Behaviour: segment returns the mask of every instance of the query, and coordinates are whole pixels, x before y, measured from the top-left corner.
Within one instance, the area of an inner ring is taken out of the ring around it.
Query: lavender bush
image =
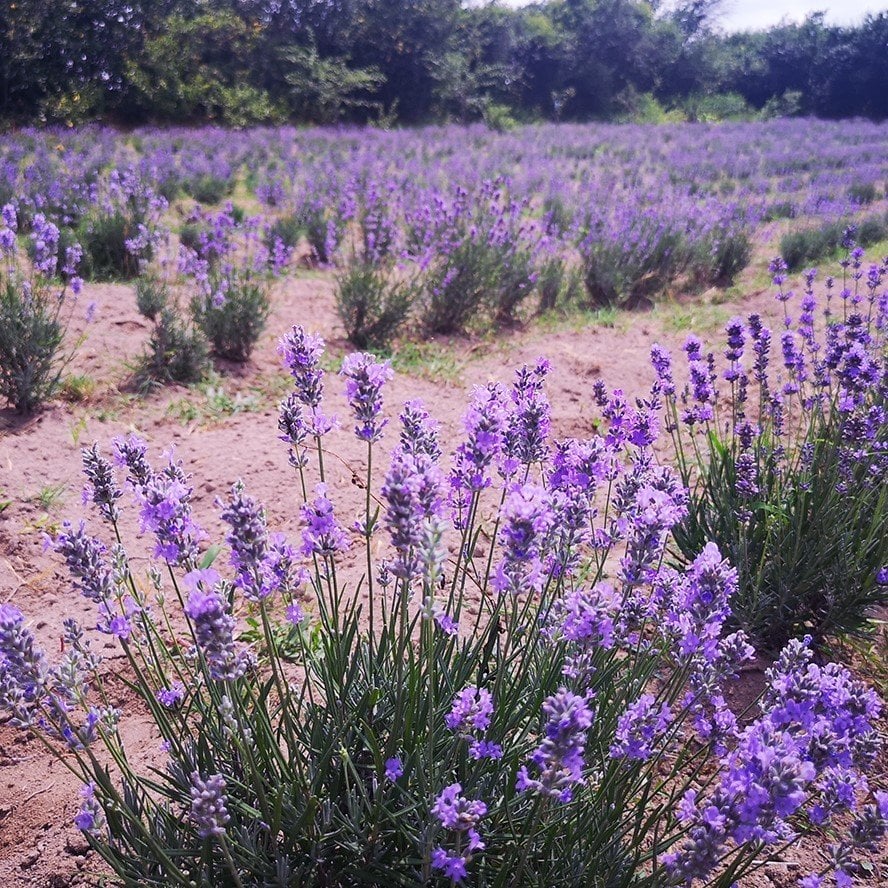
[[[191,310],[194,321],[210,343],[216,355],[241,363],[247,361],[266,324],[270,309],[269,290],[273,274],[284,268],[291,253],[280,239],[275,241],[273,253],[269,252],[262,242],[261,219],[255,216],[238,225],[230,207],[210,218],[210,226],[201,233],[195,250],[183,248],[180,263],[181,269],[197,290],[191,301]]]
[[[888,261],[864,265],[863,251],[850,243],[840,279],[825,278],[825,296],[817,297],[816,270],[805,271],[801,295],[786,288],[786,264],[779,258],[770,265],[784,313],[782,332],[770,330],[756,313],[727,323],[722,365],[693,335],[685,345],[688,381],[682,388],[675,384],[669,355],[656,345],[651,356],[665,398],[680,474],[691,493],[689,513],[674,535],[683,557],[693,559],[709,541],[715,541],[739,570],[739,590],[733,605],[734,617],[763,647],[776,650],[791,638],[808,632],[818,641],[829,635],[862,631],[872,606],[888,603],[888,486],[888,422],[886,418],[888,295],[885,286]]]
[[[139,312],[153,324],[152,331],[146,347],[135,366],[135,383],[143,390],[170,383],[194,383],[202,379],[210,368],[209,346],[204,334],[182,308],[180,301],[180,287],[168,249],[168,242],[165,236],[161,241],[157,264],[145,268],[136,285],[136,301]]]
[[[433,333],[463,332],[471,322],[476,328],[488,323],[507,324],[517,319],[520,307],[534,292],[537,275],[535,256],[541,232],[525,218],[526,205],[510,197],[504,180],[492,180],[483,182],[473,202],[465,190],[458,188],[449,202],[440,196],[421,207],[408,219],[410,248],[422,272],[420,311],[422,327]]]
[[[76,271],[81,249],[75,244],[66,248],[64,262],[59,266],[59,229],[39,213],[31,222],[30,246],[33,262],[25,267],[18,252],[17,237],[17,215],[14,207],[7,203],[0,212],[0,395],[20,413],[30,413],[54,393],[79,343],[65,343],[66,333],[81,287]]]
[[[192,511],[192,480],[171,454],[156,468],[136,436],[117,440],[113,455],[155,547],[147,569],[128,555],[118,525],[124,496],[115,467],[95,446],[84,452],[87,494],[104,526],[98,538],[81,523],[67,524],[51,543],[79,592],[96,604],[97,631],[115,638],[130,667],[126,678],[159,731],[158,768],[138,769],[127,751],[121,713],[110,704],[90,633],[68,620],[64,655],[52,663],[14,606],[0,605],[0,702],[17,724],[36,733],[85,784],[75,823],[126,885],[415,885],[419,884],[647,886],[736,883],[803,835],[848,822],[820,869],[800,883],[811,888],[833,873],[844,886],[861,870],[860,855],[875,848],[888,828],[888,794],[869,790],[865,775],[878,752],[879,700],[841,666],[814,663],[809,638],[792,641],[771,669],[757,715],[743,722],[726,706],[725,687],[752,652],[742,632],[727,632],[739,576],[712,542],[681,572],[663,564],[669,533],[687,514],[688,496],[677,474],[653,459],[662,391],[634,410],[619,392],[606,393],[607,433],[587,440],[550,441],[545,360],[518,370],[513,386],[478,387],[464,418],[464,438],[446,465],[435,422],[419,401],[405,404],[397,421],[397,443],[384,474],[375,469],[381,440],[392,420],[383,402],[391,368],[362,353],[346,357],[341,370],[355,436],[366,445],[365,504],[355,523],[338,514],[327,487],[331,462],[324,441],[332,425],[320,340],[297,326],[280,343],[295,388],[280,408],[279,431],[288,453],[303,526],[298,541],[270,531],[264,510],[239,483],[220,502],[225,544],[211,547]],[[353,546],[364,569],[348,567]]]

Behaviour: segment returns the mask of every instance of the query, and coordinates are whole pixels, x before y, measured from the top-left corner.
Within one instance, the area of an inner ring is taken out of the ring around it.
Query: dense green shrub
[[[79,343],[74,343],[65,351],[65,335],[79,288],[79,280],[74,274],[80,250],[75,244],[66,249],[64,262],[59,263],[61,235],[57,227],[38,214],[32,220],[32,265],[26,269],[20,264],[16,240],[17,220],[14,208],[8,204],[3,207],[0,219],[0,396],[20,413],[29,413],[51,397],[58,387],[63,373]],[[68,280],[72,283],[73,294],[68,292]]]
[[[709,282],[722,286],[730,285],[739,273],[748,265],[752,254],[752,241],[747,231],[743,228],[721,229],[714,234],[712,244],[709,250]],[[701,264],[705,261],[705,257],[701,257]]]
[[[198,252],[201,246],[201,237],[205,229],[200,224],[193,222],[189,222],[182,226],[179,232],[179,241],[182,246],[193,251]]]
[[[138,361],[136,369],[136,380],[140,386],[150,386],[155,384],[182,383],[187,384],[200,381],[209,370],[208,347],[202,332],[193,326],[171,305],[167,305],[155,316],[155,323],[146,350]]]
[[[589,300],[594,306],[634,308],[661,291],[688,268],[692,252],[682,226],[651,218],[640,217],[633,222],[637,229],[629,235],[602,231],[589,233],[580,246],[584,264],[584,282]]]
[[[99,281],[123,280],[135,277],[139,271],[139,258],[127,247],[127,241],[138,235],[138,222],[122,210],[118,209],[110,212],[101,211],[88,215],[78,226],[77,237],[83,249],[82,273],[86,279]],[[150,252],[144,258],[150,258]]]
[[[154,322],[160,314],[170,304],[170,296],[168,286],[150,275],[139,278],[136,284],[136,297],[137,307],[141,315]]]
[[[234,179],[207,173],[183,180],[182,187],[185,193],[200,203],[207,205],[219,204],[223,199],[231,194],[234,188]]]
[[[141,314],[153,323],[152,333],[145,351],[137,361],[135,373],[136,382],[143,387],[173,383],[193,383],[203,378],[209,368],[209,356],[207,343],[201,331],[183,317],[171,288],[167,282],[152,276],[145,276],[138,281],[136,288],[137,306]]]
[[[247,361],[267,322],[270,306],[266,283],[257,276],[235,268],[214,277],[211,294],[194,296],[191,305],[193,318],[212,346],[213,351],[217,356],[238,362]]]
[[[803,265],[829,256],[838,250],[846,227],[842,222],[825,222],[816,227],[809,227],[789,232],[782,236],[780,243],[780,254],[791,271],[800,269]]]
[[[848,196],[851,201],[863,205],[867,205],[872,203],[878,198],[878,191],[874,183],[866,182],[859,182],[851,185],[848,189]]]
[[[825,222],[816,227],[790,232],[783,236],[780,243],[781,256],[790,270],[799,270],[803,265],[833,256],[842,247],[851,244],[868,247],[888,237],[888,221],[880,215],[871,215],[856,222],[840,221]]]
[[[274,220],[268,227],[265,234],[265,246],[269,251],[273,251],[278,241],[291,250],[297,247],[302,238],[306,236],[307,226],[305,221],[299,214],[291,213]]]
[[[361,349],[386,350],[395,336],[407,320],[414,300],[414,288],[409,282],[398,279],[394,273],[374,264],[356,262],[348,265],[337,274],[335,294],[337,313],[346,331],[347,338],[352,344]]]
[[[518,319],[520,308],[534,293],[536,285],[536,258],[541,232],[523,219],[527,204],[511,201],[502,180],[484,182],[478,195],[471,202],[466,193],[458,190],[446,212],[430,217],[418,213],[408,237],[422,271],[419,310],[421,322],[428,332],[449,334],[462,332],[471,326],[477,329],[487,326],[509,324]]]

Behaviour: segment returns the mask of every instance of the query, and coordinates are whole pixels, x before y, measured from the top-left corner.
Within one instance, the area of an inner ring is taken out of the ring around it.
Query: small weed
[[[167,409],[167,416],[174,418],[184,425],[193,423],[204,424],[214,424],[238,413],[258,411],[261,406],[261,391],[249,393],[239,392],[233,395],[226,391],[218,375],[213,374],[206,380],[196,385],[193,389],[203,396],[203,400],[195,400],[189,397],[183,397],[171,403]]]
[[[78,403],[88,401],[96,391],[97,387],[96,381],[91,377],[85,374],[73,374],[65,377],[62,382],[60,388],[61,397],[65,400],[74,403]]]
[[[25,529],[31,532],[39,534],[46,534],[51,537],[57,536],[61,530],[61,525],[59,521],[53,518],[47,513],[43,513],[33,520],[25,524]]]
[[[49,484],[44,486],[33,496],[29,498],[29,501],[38,505],[44,512],[50,512],[63,498],[67,488],[65,483]]]
[[[95,415],[95,419],[99,422],[104,423],[116,421],[119,416],[119,410],[113,407],[107,407],[99,410]]]
[[[579,331],[589,327],[620,328],[624,326],[626,321],[631,315],[615,307],[605,307],[593,309],[576,307],[548,311],[539,316],[538,324],[545,332],[553,332],[563,330]]]
[[[464,367],[453,355],[436,343],[407,343],[403,344],[393,353],[391,358],[393,367],[398,371],[411,376],[437,381],[459,381]]]
[[[85,417],[81,417],[71,426],[71,435],[74,446],[77,447],[83,434],[87,430],[88,424]]]
[[[720,329],[728,319],[729,315],[720,305],[698,305],[696,306],[683,306],[668,309],[664,314],[663,321],[666,328],[675,332],[702,331],[712,331]]]

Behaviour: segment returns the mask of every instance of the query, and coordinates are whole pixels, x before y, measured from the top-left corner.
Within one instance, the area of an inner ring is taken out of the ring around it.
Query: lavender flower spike
[[[236,648],[234,637],[235,620],[228,611],[223,597],[217,589],[207,590],[200,571],[186,575],[185,582],[193,589],[185,607],[186,614],[193,623],[198,645],[206,661],[211,678],[220,681],[232,681],[243,676],[250,664],[249,654]]]
[[[587,699],[563,688],[544,702],[543,711],[547,718],[544,739],[531,757],[531,762],[540,772],[539,780],[531,778],[527,766],[521,766],[515,786],[520,793],[530,790],[554,797],[564,804],[572,800],[573,786],[583,782],[583,758],[587,733],[593,722],[594,716]]]
[[[221,775],[212,775],[204,781],[196,771],[190,775],[191,787],[191,806],[190,817],[197,830],[198,835],[204,839],[224,836],[226,824],[230,821],[225,793],[226,783]]]
[[[353,353],[344,358],[340,374],[346,379],[346,395],[356,420],[355,433],[359,439],[372,443],[379,440],[387,420],[381,418],[383,404],[382,391],[384,384],[392,379],[394,374],[389,361],[377,362],[372,355],[365,353]]]

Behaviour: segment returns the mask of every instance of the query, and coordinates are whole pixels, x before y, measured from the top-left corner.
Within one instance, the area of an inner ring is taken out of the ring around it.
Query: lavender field
[[[639,125],[549,124],[498,132],[477,124],[408,130],[260,128],[21,129],[0,135],[0,793],[0,875],[12,885],[241,886],[592,886],[600,888],[877,886],[888,882],[888,776],[883,699],[888,683],[888,124],[792,119],[761,123]]]

